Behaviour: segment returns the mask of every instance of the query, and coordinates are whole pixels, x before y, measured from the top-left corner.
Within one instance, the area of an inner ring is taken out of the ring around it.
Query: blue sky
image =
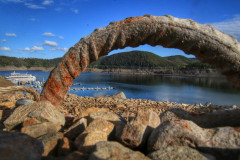
[[[187,18],[203,24],[210,24],[216,27],[217,29],[234,36],[240,41],[240,0],[0,0],[0,55],[29,58],[45,58],[49,59],[63,56],[69,48],[79,41],[83,37],[89,35],[96,28],[101,28],[107,26],[110,22],[123,20],[128,17],[141,16],[146,14],[150,14],[155,16],[170,15],[180,18]],[[154,47],[146,45],[135,48],[128,47],[124,49],[113,51],[110,54],[127,51],[136,50],[141,50],[153,52],[161,56],[180,55],[186,55],[182,51],[175,49],[168,49],[160,46]]]

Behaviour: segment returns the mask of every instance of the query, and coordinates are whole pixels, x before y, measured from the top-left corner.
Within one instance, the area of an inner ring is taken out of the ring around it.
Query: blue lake
[[[75,79],[74,83],[79,83],[82,85],[74,85],[70,88],[84,88],[109,87],[113,87],[116,89],[106,90],[98,90],[70,91],[68,92],[76,94],[80,96],[99,96],[110,95],[122,91],[126,94],[127,98],[142,99],[150,99],[156,101],[167,101],[180,103],[195,104],[204,104],[207,102],[211,102],[212,104],[223,105],[234,105],[240,106],[240,92],[232,87],[225,78],[201,77],[191,77],[171,76],[149,75],[138,75],[116,74],[94,73],[82,73],[79,77]],[[36,76],[38,81],[47,80],[50,72],[36,71],[16,71],[19,73],[28,73]],[[9,76],[12,71],[0,71],[0,75],[5,76]]]

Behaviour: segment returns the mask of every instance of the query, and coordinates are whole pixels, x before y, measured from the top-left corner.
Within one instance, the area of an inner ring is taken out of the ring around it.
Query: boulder
[[[174,160],[178,159],[189,160],[214,160],[216,159],[212,156],[207,156],[207,157],[202,154],[198,151],[189,147],[185,146],[168,146],[168,147],[162,150],[159,150],[151,153],[147,155],[150,159],[155,160]]]
[[[159,150],[163,150],[169,146],[190,146],[201,151],[206,152],[212,154],[217,157],[218,156],[226,156],[230,157],[239,156],[237,155],[240,151],[240,133],[238,128],[230,127],[221,127],[209,129],[205,129],[200,127],[191,121],[185,120],[181,120],[177,121],[171,121],[163,123],[155,129],[153,131],[149,137],[148,142],[148,151],[151,152]]]
[[[87,117],[88,121],[88,123],[95,119],[100,118],[104,120],[106,120],[114,124],[114,131],[111,137],[110,138],[114,139],[118,139],[118,141],[121,134],[126,123],[126,120],[122,117],[119,115],[112,112],[101,111],[97,111],[99,112],[96,112],[92,114],[91,114]]]
[[[99,111],[91,114],[87,117],[88,121],[89,124],[92,120],[99,118],[101,118],[101,119],[109,121],[113,123],[120,122],[126,123],[126,120],[119,115],[116,114],[112,112],[103,111]]]
[[[6,132],[2,131],[4,132],[0,132],[0,159],[7,160],[40,160],[43,152],[43,145],[40,141],[25,134],[16,132]]]
[[[56,133],[47,134],[43,136],[38,138],[41,142],[42,140],[42,142],[44,146],[44,154],[43,152],[42,156],[47,156],[51,154],[53,155],[57,153],[55,153],[56,150],[54,149],[58,149],[56,147],[59,141],[59,140],[63,138],[63,134],[60,132]]]
[[[189,112],[184,110],[180,108],[173,108],[171,109],[170,109],[161,114],[160,115],[161,122],[184,119],[192,121],[201,127],[206,128],[222,127],[227,126],[240,126],[240,108],[232,109],[219,110],[211,112],[199,113]]]
[[[65,121],[64,115],[55,108],[50,102],[46,101],[41,101],[39,102],[31,103],[25,106],[24,105],[20,106],[14,110],[14,111],[4,122],[5,127],[9,130],[13,129],[13,128],[22,124],[28,124],[27,126],[23,126],[22,130],[23,132],[31,134],[31,136],[36,137],[46,134],[50,132],[56,132],[64,125]],[[39,127],[43,127],[41,131],[41,135],[40,133],[35,134],[39,128]]]
[[[65,156],[69,154],[71,154],[69,153],[73,150],[74,146],[73,142],[66,137],[63,137],[63,139],[61,139],[58,147],[58,156]]]
[[[70,127],[64,132],[64,136],[68,137],[69,139],[73,140],[80,134],[84,131],[87,126],[87,120],[86,118],[82,118],[78,120]]]
[[[6,101],[8,102],[1,102],[0,104],[0,108],[7,109],[11,109],[15,107],[15,106],[14,102],[10,101]]]
[[[104,111],[108,112],[110,110],[107,108],[103,108],[91,107],[89,108],[88,108],[79,115],[78,117],[82,118],[83,117],[90,116],[88,115],[93,114],[100,111]]]
[[[125,96],[124,92],[120,92],[115,94],[114,94],[110,97],[117,99],[123,99],[121,100],[126,99],[126,94]]]
[[[25,106],[29,104],[36,102],[35,101],[24,98],[20,98],[22,99],[18,99],[15,104],[16,107],[23,105],[25,105]]]
[[[133,160],[151,160],[147,157],[142,153],[138,151],[134,151],[126,147],[125,147],[117,142],[103,141],[99,142],[96,145],[95,151],[90,155],[89,160],[102,160],[113,159]]]
[[[61,128],[61,126],[51,122],[44,122],[42,123],[30,125],[23,125],[22,129],[21,127],[21,132],[24,133],[25,133],[35,138],[37,138],[43,135],[47,134],[54,133],[58,132]],[[23,124],[27,122],[25,121],[24,121]]]
[[[74,142],[76,146],[77,146],[79,151],[89,153],[91,152],[97,142],[102,141],[107,141],[110,134],[113,130],[114,129],[114,125],[112,123],[102,119],[96,119],[94,120],[93,120],[85,130],[85,131],[78,136],[75,140]]]
[[[122,143],[130,147],[130,148],[134,148],[143,147],[147,141],[148,137],[154,128],[155,128],[160,124],[160,120],[158,114],[152,111],[148,111],[144,112],[139,112],[135,118],[127,124],[125,126],[120,136],[120,139]]]

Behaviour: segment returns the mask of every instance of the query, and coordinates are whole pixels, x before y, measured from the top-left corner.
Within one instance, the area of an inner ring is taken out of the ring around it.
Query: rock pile
[[[61,112],[57,110],[47,101],[42,101],[38,102],[22,100],[18,101],[16,107],[12,109],[3,124],[0,134],[0,157],[7,159],[29,159],[33,160],[42,159],[70,160],[85,159],[97,160],[110,159],[152,159],[154,160],[161,159],[236,159],[240,158],[240,119],[238,115],[240,114],[240,109],[235,106],[230,107],[204,106],[189,105],[164,102],[156,102],[148,100],[143,100],[127,99],[122,93],[113,96],[99,97],[95,98],[91,97],[80,97],[70,94],[66,95]],[[13,152],[16,154],[8,154]]]

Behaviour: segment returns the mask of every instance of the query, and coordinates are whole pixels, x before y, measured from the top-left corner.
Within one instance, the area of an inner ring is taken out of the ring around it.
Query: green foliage
[[[130,52],[124,52],[112,55],[99,58],[99,60],[90,64],[88,68],[98,68],[102,69],[113,68],[137,69],[139,68],[152,69],[158,68],[171,69],[201,69],[212,68],[210,65],[202,63],[196,59],[194,58],[189,58],[182,56],[179,55],[166,57],[162,57],[154,54],[150,52],[142,51],[132,51]]]
[[[154,69],[158,68],[169,69],[204,69],[211,68],[213,67],[209,65],[201,62],[194,58],[185,58],[187,57],[177,55],[177,56],[162,57],[154,54],[150,52],[142,51],[132,51],[130,52],[124,52],[108,56],[102,57],[99,58],[99,60],[92,63],[87,67],[92,68],[98,68],[102,69],[113,68],[136,69],[142,69],[140,68],[149,69]],[[60,62],[61,58],[49,59],[26,58],[19,58],[3,56],[0,56],[0,65],[1,67],[10,66],[23,67],[23,66],[28,68],[33,67],[43,67],[48,68],[56,66],[57,63]]]
[[[47,68],[54,67],[60,60],[60,58],[50,59],[45,59],[29,58],[18,58],[14,57],[0,56],[0,67],[12,66],[19,67],[28,67],[26,68],[35,67],[43,67]]]

